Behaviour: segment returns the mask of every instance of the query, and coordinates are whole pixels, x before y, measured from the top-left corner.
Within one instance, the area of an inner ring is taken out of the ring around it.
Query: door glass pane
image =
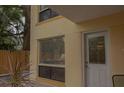
[[[96,64],[105,64],[105,43],[104,36],[99,36],[101,37],[95,37],[91,38],[88,40],[89,44],[89,63]]]

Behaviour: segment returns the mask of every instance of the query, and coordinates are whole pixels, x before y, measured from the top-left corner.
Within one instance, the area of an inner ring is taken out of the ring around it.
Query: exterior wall
[[[31,9],[31,40],[30,44],[31,44],[30,58],[31,66],[31,70],[33,74],[31,75],[31,79],[35,80],[42,81],[42,83],[48,83],[57,86],[76,86],[76,87],[80,86],[84,86],[84,80],[85,82],[84,73],[84,49],[83,42],[84,42],[82,38],[84,38],[83,35],[84,32],[87,32],[96,31],[100,29],[108,29],[109,33],[110,40],[109,41],[109,53],[110,51],[109,58],[111,66],[110,68],[111,74],[118,74],[123,73],[124,75],[124,67],[123,69],[124,61],[124,42],[123,44],[124,38],[124,20],[123,15],[124,17],[124,12],[123,12],[116,14],[95,19],[88,21],[83,22],[78,24],[76,24],[65,18],[61,16],[56,17],[43,22],[38,23],[37,21],[38,17],[38,6],[32,6]],[[41,39],[51,37],[60,36],[63,35],[65,36],[65,84],[58,82],[54,82],[53,80],[49,80],[40,78],[37,77],[37,66],[39,59],[38,51],[39,47],[38,44],[38,40]]]
[[[119,25],[121,26],[116,26],[111,28],[112,31],[110,32],[111,42],[111,57],[110,55],[111,59],[112,69],[112,74],[124,74],[124,66],[123,68],[124,62],[124,42],[123,44],[124,40],[124,25]]]

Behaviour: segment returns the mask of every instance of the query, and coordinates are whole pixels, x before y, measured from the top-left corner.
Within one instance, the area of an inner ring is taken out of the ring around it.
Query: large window
[[[39,70],[39,76],[45,78],[51,79],[64,82],[65,80],[65,70],[64,65],[65,61],[63,60],[65,60],[64,45],[64,37],[62,36],[58,37],[52,38],[41,40],[40,41],[40,55]]]
[[[40,6],[39,19],[39,23],[41,21],[48,20],[46,19],[52,18],[58,16],[58,13],[57,13],[50,8],[46,7],[48,6],[42,5]]]

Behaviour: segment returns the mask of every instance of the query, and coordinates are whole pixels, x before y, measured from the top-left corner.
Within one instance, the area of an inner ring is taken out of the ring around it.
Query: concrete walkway
[[[37,83],[39,82],[31,81],[27,81],[23,83],[22,82],[22,87],[52,87],[52,86],[41,84]],[[0,87],[11,87],[11,85],[7,82],[10,78],[9,75],[4,75],[6,76],[0,76]]]

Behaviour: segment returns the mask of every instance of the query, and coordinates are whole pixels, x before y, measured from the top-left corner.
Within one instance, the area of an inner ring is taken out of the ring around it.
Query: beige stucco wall
[[[123,69],[124,61],[124,42],[123,44],[124,38],[124,12],[123,12],[116,14],[95,19],[89,21],[83,22],[79,24],[76,24],[65,18],[61,16],[54,18],[50,19],[50,20],[39,23],[37,22],[38,16],[38,6],[32,6],[31,13],[31,49],[30,53],[31,69],[32,73],[33,73],[30,78],[35,80],[37,77],[37,66],[39,57],[38,54],[38,39],[39,39],[58,36],[63,35],[65,36],[65,86],[84,86],[84,65],[83,67],[84,61],[84,52],[82,52],[84,48],[83,43],[84,42],[82,38],[83,38],[83,32],[98,31],[96,30],[103,29],[108,29],[110,41],[109,39],[109,60],[111,64],[110,70],[112,74],[124,73],[124,67]]]
[[[111,27],[111,32],[110,33],[111,41],[110,39],[111,43],[111,56],[109,57],[111,57],[112,71],[113,74],[124,74],[124,25],[119,25],[121,26],[117,26]]]

